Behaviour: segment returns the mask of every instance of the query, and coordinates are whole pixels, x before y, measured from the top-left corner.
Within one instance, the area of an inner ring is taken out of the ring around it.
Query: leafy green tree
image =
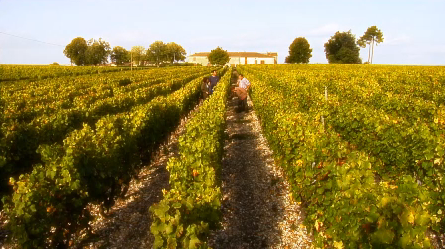
[[[382,31],[375,26],[370,26],[367,30],[363,36],[359,38],[358,42],[357,42],[360,47],[365,48],[368,44],[369,46],[368,59],[368,63],[372,64],[373,60],[374,50],[374,43],[377,47],[378,44],[383,42],[383,40],[384,40]],[[371,51],[372,49],[372,53],[371,55]]]
[[[75,38],[65,47],[64,52],[65,56],[70,59],[71,63],[73,63],[76,65],[81,66],[86,64],[86,54],[88,49],[88,45],[85,39],[81,37],[76,37],[78,38]]]
[[[184,61],[186,58],[186,52],[184,48],[178,44],[174,43],[175,42],[171,42],[166,44],[166,49],[165,47],[166,53],[167,61],[171,62],[169,63],[173,63],[176,61]]]
[[[228,52],[220,47],[218,46],[216,49],[212,50],[208,56],[208,61],[209,59],[210,64],[215,65],[224,65],[229,62],[230,58]]]
[[[147,59],[152,62],[154,62],[158,67],[159,65],[159,64],[167,60],[167,46],[164,42],[160,41],[155,41],[150,45],[148,50],[147,51]]]
[[[130,61],[130,52],[128,51],[124,48],[119,46],[115,46],[112,51],[110,57],[112,62],[113,62],[117,65],[121,65]]]
[[[88,65],[94,65],[105,64],[108,62],[108,58],[110,54],[111,48],[108,42],[104,41],[100,37],[99,40],[91,39],[88,42],[88,48],[86,52],[86,60]]]
[[[338,31],[324,45],[325,49],[326,57],[329,63],[334,64],[361,64],[361,59],[359,56],[360,49],[357,45],[355,35],[352,34],[351,31],[345,32],[340,32]]]
[[[299,37],[295,39],[289,47],[289,54],[290,55],[285,58],[285,63],[305,63],[305,64],[309,63],[309,60],[312,56],[312,50],[306,38],[302,37]]]
[[[141,46],[133,46],[131,49],[131,53],[132,61],[138,65],[142,65],[140,64],[146,60],[145,53],[146,50],[145,47]]]

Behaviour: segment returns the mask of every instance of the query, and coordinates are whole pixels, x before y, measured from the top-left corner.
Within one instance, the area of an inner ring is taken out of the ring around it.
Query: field
[[[98,203],[105,209],[109,208],[117,196],[121,194],[143,160],[148,160],[152,151],[178,123],[179,119],[195,106],[200,95],[200,86],[202,77],[210,74],[211,70],[217,68],[197,67],[173,68],[144,70],[135,72],[112,72],[88,75],[92,68],[76,69],[82,76],[71,76],[51,77],[41,80],[2,81],[1,90],[1,119],[0,152],[1,188],[3,195],[8,196],[12,189],[6,184],[13,186],[14,193],[5,209],[11,216],[10,222],[18,243],[27,248],[33,248],[39,245],[54,246],[88,224],[90,217],[84,207],[90,202]],[[38,75],[35,70],[51,75],[51,67],[21,67],[25,72],[10,73],[10,78],[24,79],[23,75]]]
[[[224,156],[225,117],[232,69],[212,67],[188,67],[156,68],[134,71],[113,68],[34,66],[1,66],[0,85],[0,193],[4,200],[3,211],[8,217],[9,228],[16,244],[24,248],[61,248],[73,246],[81,231],[87,230],[94,216],[87,207],[92,204],[100,205],[103,216],[125,192],[131,180],[179,123],[199,103],[201,80],[215,68],[222,79],[212,96],[201,104],[186,124],[185,132],[179,137],[179,158],[170,158],[167,168],[170,175],[170,190],[164,192],[162,201],[150,207],[154,220],[151,226],[155,248],[205,248],[210,230],[217,229],[221,218],[221,161]],[[440,243],[439,237],[445,233],[445,181],[444,177],[445,135],[445,67],[351,65],[250,65],[236,67],[252,84],[250,97],[276,164],[281,167],[291,188],[290,199],[302,207],[306,213],[304,223],[313,238],[313,246],[319,248],[430,248]]]
[[[293,198],[306,207],[307,217],[305,223],[313,232],[316,245],[321,247],[328,244],[338,248],[402,248],[427,248],[431,246],[430,235],[443,233],[445,225],[444,214],[445,188],[444,169],[445,139],[444,101],[445,67],[361,66],[284,66],[248,66],[240,69],[252,83],[252,98],[264,132],[275,155],[275,159],[287,173],[287,177],[293,188]]]

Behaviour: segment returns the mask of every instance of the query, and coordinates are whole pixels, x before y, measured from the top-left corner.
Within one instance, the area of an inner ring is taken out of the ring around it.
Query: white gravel
[[[148,208],[162,199],[162,189],[169,189],[169,174],[166,168],[167,163],[170,157],[178,155],[178,137],[184,132],[185,124],[193,115],[200,106],[199,104],[188,116],[183,119],[177,129],[173,132],[165,143],[161,145],[150,164],[141,169],[138,175],[137,179],[133,179],[130,183],[129,189],[125,197],[117,200],[115,204],[110,210],[109,216],[105,217],[100,217],[98,207],[94,206],[90,207],[97,218],[91,225],[94,236],[86,237],[77,246],[77,248],[124,248],[128,249],[145,248],[152,248],[154,238],[150,232],[150,227],[152,222],[152,218]]]
[[[311,239],[302,223],[304,216],[301,209],[290,197],[289,185],[286,180],[282,170],[275,164],[266,140],[261,133],[261,128],[252,106],[252,101],[248,100],[250,108],[248,113],[237,113],[235,109],[236,99],[230,101],[227,117],[225,155],[223,159],[222,181],[223,204],[222,209],[223,215],[222,228],[212,233],[209,240],[211,246],[216,249],[231,248],[310,248]]]
[[[209,239],[210,245],[216,249],[228,248],[232,249],[243,248],[310,248],[311,239],[302,223],[304,215],[300,207],[290,199],[289,186],[281,169],[275,164],[266,140],[262,135],[260,124],[252,107],[252,101],[248,100],[250,108],[248,113],[235,113],[236,99],[228,101],[225,153],[221,178],[222,182],[223,202],[222,206],[223,218],[220,230],[213,231]],[[117,200],[107,217],[101,217],[97,206],[89,206],[97,218],[91,225],[93,235],[88,236],[84,234],[77,238],[76,248],[152,248],[153,237],[150,233],[151,215],[148,210],[151,205],[160,201],[162,197],[162,189],[169,189],[169,175],[165,167],[170,157],[177,155],[178,149],[177,139],[184,130],[184,126],[188,119],[193,116],[193,111],[188,117],[182,120],[180,125],[164,145],[162,145],[152,162],[141,170],[137,178],[131,181],[129,189],[125,197]],[[13,248],[2,246],[0,241],[1,248]]]

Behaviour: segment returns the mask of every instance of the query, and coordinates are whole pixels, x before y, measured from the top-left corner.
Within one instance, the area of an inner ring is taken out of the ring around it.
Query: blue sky
[[[0,31],[16,35],[62,45],[56,46],[40,43],[0,34],[0,64],[48,64],[54,62],[65,64],[70,62],[63,54],[64,47],[74,38],[80,36],[86,39],[95,38],[102,38],[112,46],[122,46],[128,49],[136,45],[148,47],[153,41],[175,42],[183,46],[189,53],[209,51],[219,45],[229,51],[279,52],[279,63],[283,63],[288,53],[288,47],[294,38],[302,36],[307,38],[313,50],[310,63],[327,63],[323,45],[335,32],[351,30],[359,38],[369,26],[375,25],[383,31],[385,40],[375,50],[374,63],[383,64],[434,64],[445,65],[445,36],[444,19],[445,1],[440,0],[408,1],[361,1],[357,0],[291,1],[192,1],[149,1],[129,0],[125,1],[109,0],[92,1],[82,0],[71,1],[65,0],[0,0]],[[361,49],[361,57],[365,62],[367,58],[367,49]]]

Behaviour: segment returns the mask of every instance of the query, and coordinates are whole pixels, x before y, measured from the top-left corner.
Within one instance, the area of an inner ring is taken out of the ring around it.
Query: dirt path
[[[124,197],[117,199],[115,204],[110,209],[108,217],[100,217],[98,206],[92,206],[88,207],[97,218],[91,225],[93,233],[91,236],[83,236],[76,239],[80,242],[73,248],[107,248],[117,249],[124,248],[128,249],[145,248],[151,248],[153,243],[154,239],[150,232],[150,228],[152,220],[149,208],[152,204],[159,202],[162,198],[162,189],[169,189],[169,173],[165,168],[170,157],[174,156],[178,156],[178,138],[184,131],[185,125],[195,112],[199,109],[200,105],[198,105],[191,111],[188,116],[182,119],[180,124],[175,131],[171,133],[168,139],[158,150],[151,163],[140,170],[137,179],[133,179],[130,183],[128,191]],[[16,248],[15,245],[7,244],[3,244],[8,232],[2,228],[6,218],[3,211],[0,211],[0,249],[5,249]]]
[[[262,135],[260,126],[249,99],[250,112],[246,113],[239,113],[235,111],[236,100],[229,100],[228,105],[225,150],[225,155],[223,160],[222,181],[223,202],[222,207],[223,214],[222,229],[212,233],[209,239],[210,245],[216,249],[228,248],[232,249],[245,248],[309,248],[310,240],[302,223],[302,214],[298,206],[289,199],[289,187],[283,176],[281,169],[275,165],[265,139]],[[157,157],[152,163],[141,170],[137,179],[133,180],[125,197],[117,200],[115,205],[111,208],[109,218],[98,218],[92,225],[94,236],[84,240],[78,248],[152,248],[153,238],[150,232],[151,216],[148,210],[151,205],[160,201],[162,197],[162,189],[169,189],[169,175],[165,167],[170,157],[178,154],[177,138],[183,131],[187,118],[181,124],[171,136],[168,143],[162,146]],[[98,211],[96,207],[91,207],[97,215]]]
[[[289,187],[283,176],[282,172],[274,163],[271,152],[267,145],[266,139],[262,136],[259,122],[252,107],[252,103],[249,98],[249,112],[236,113],[236,99],[228,101],[227,124],[226,133],[225,156],[223,160],[222,179],[223,207],[222,205],[223,216],[222,229],[211,234],[210,245],[216,249],[229,248],[233,249],[242,248],[309,248],[310,239],[307,235],[305,227],[301,224],[303,217],[297,204],[291,202],[289,195]]]
[[[171,134],[168,140],[165,144],[161,145],[153,161],[139,172],[137,179],[133,179],[130,183],[129,189],[125,197],[117,200],[114,206],[110,210],[110,216],[105,218],[99,216],[97,207],[92,207],[98,218],[92,225],[94,235],[81,243],[77,248],[106,248],[117,249],[124,248],[128,249],[145,248],[151,248],[155,239],[150,232],[150,228],[152,221],[151,213],[149,211],[149,207],[162,199],[162,189],[169,189],[169,173],[165,168],[170,157],[178,156],[178,137],[184,132],[185,124],[199,108],[198,104],[193,111],[185,118],[181,122],[177,129]]]

